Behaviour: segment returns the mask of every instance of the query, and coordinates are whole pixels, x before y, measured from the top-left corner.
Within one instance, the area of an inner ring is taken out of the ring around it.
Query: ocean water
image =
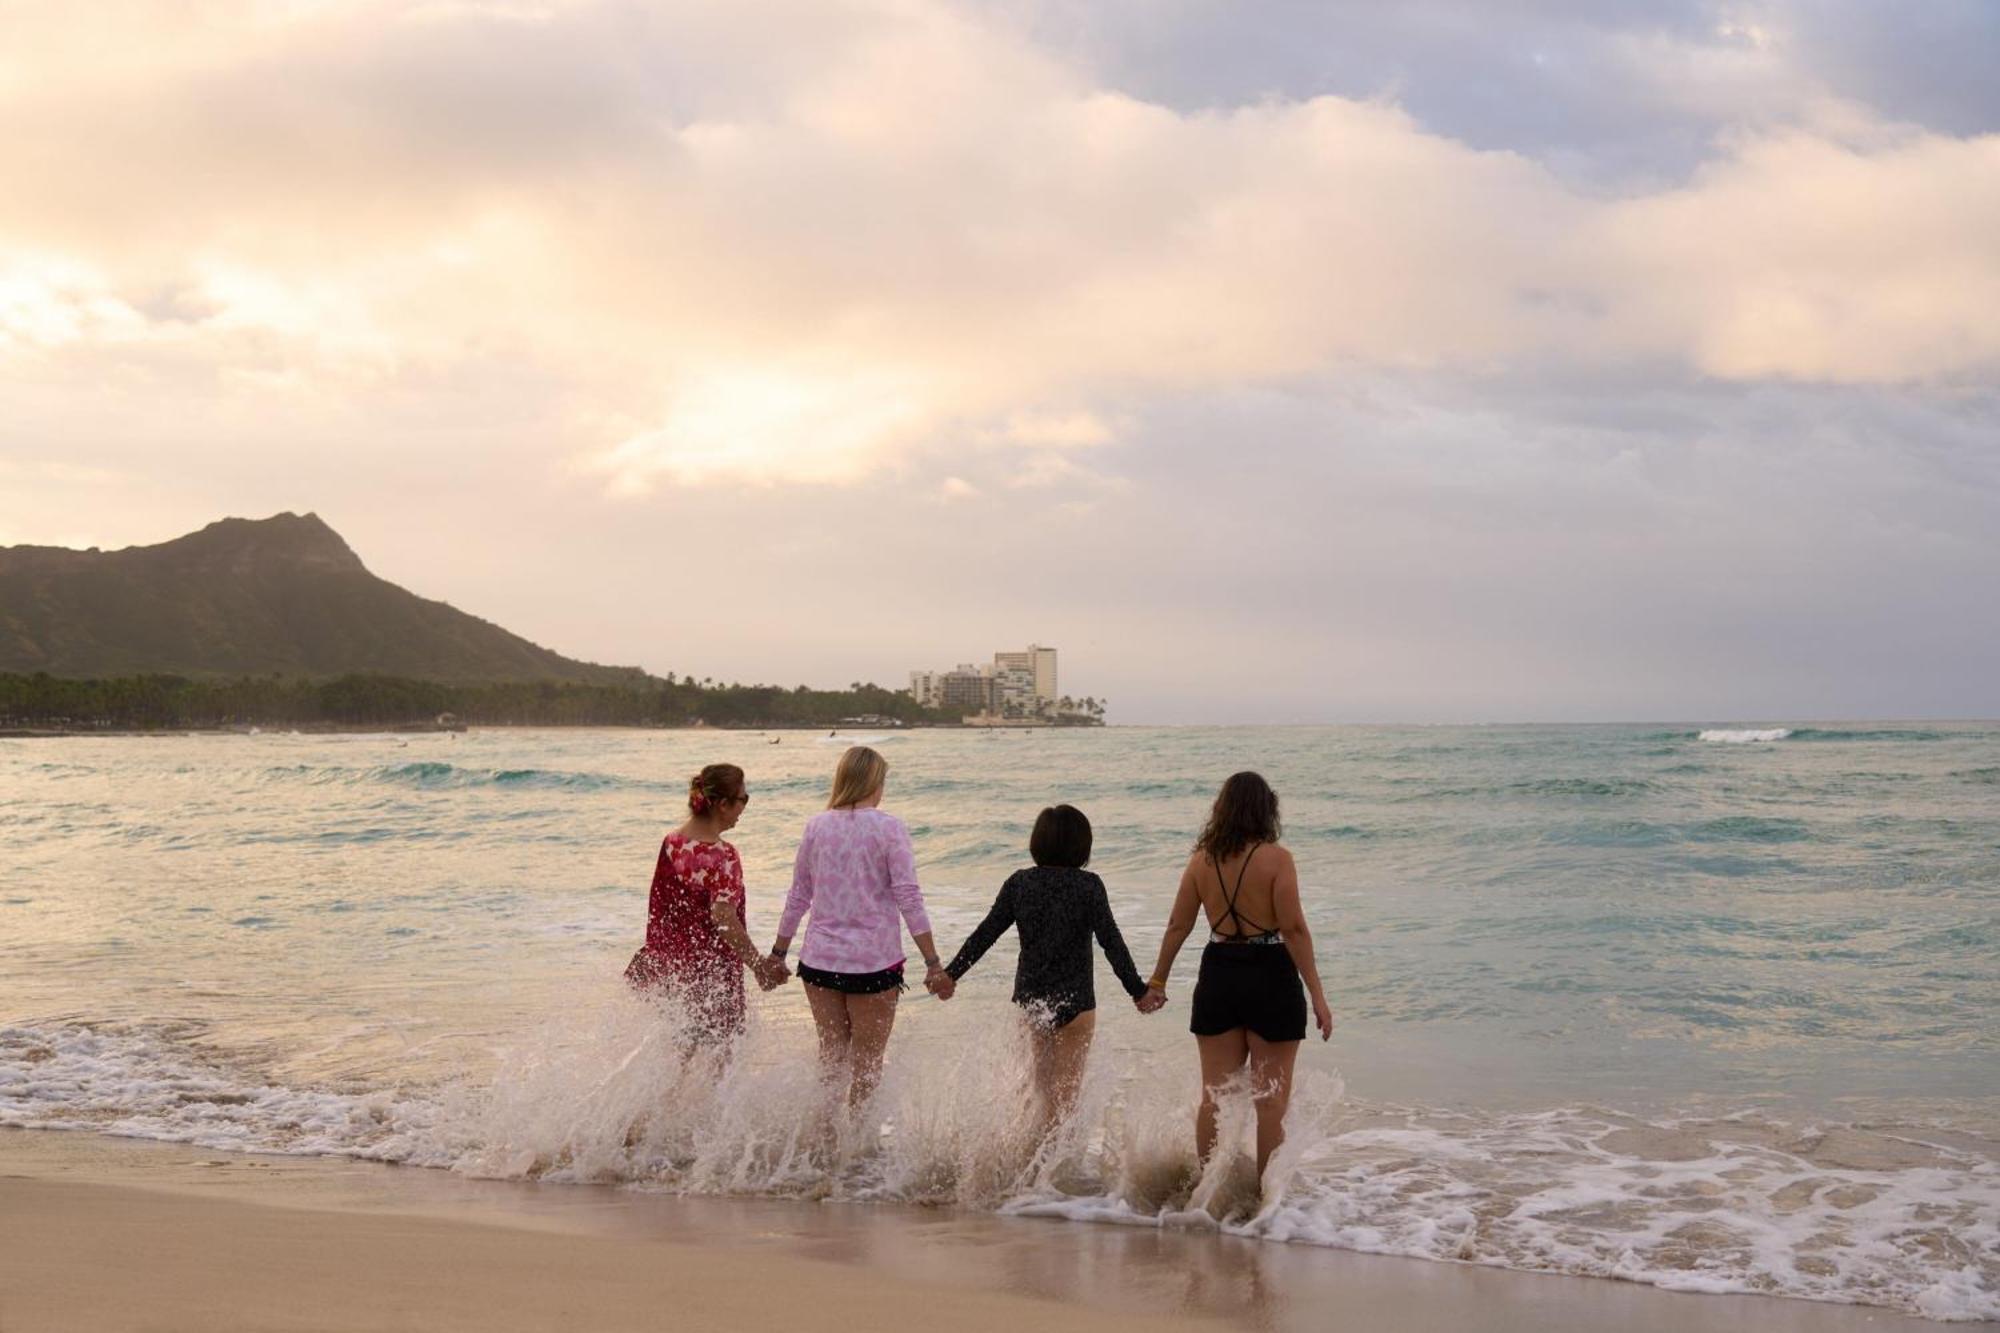
[[[888,734],[889,807],[909,821],[940,943],[953,949],[1025,854],[1027,828],[1043,803],[1071,800],[1094,820],[1095,860],[1142,970],[1148,968],[1186,849],[1222,776],[1256,766],[1279,790],[1338,1030],[1304,1049],[1288,1141],[1260,1193],[1248,1165],[1247,1103],[1230,1102],[1223,1152],[1203,1175],[1192,1160],[1195,1053],[1185,1025],[1196,950],[1182,955],[1167,1011],[1140,1017],[1100,966],[1100,1031],[1078,1116],[1051,1142],[1035,1141],[1004,941],[946,1003],[906,996],[878,1103],[854,1123],[827,1112],[813,1074],[811,1025],[797,985],[753,999],[751,1029],[730,1065],[677,1058],[676,1015],[627,994],[617,976],[640,937],[653,855],[696,766],[720,759],[745,765],[754,799],[734,838],[747,863],[753,935],[769,940],[801,822],[819,806],[845,735],[501,730],[405,737],[264,735],[0,740],[0,1125],[112,1133],[255,1151],[341,1154],[490,1176],[619,1182],[640,1189],[950,1204],[1084,1223],[1189,1227],[1289,1243],[1893,1307],[1943,1320],[2000,1317],[2000,725],[1786,723],[1699,726],[1174,729]]]

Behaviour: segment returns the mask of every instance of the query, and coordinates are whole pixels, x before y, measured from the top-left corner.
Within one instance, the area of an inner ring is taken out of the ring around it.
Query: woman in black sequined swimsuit
[[[1041,811],[1029,843],[1035,866],[1015,872],[1003,885],[988,914],[945,968],[954,985],[1011,925],[1019,932],[1019,954],[1012,1000],[1028,1011],[1034,1045],[1036,1082],[1046,1119],[1052,1121],[1069,1108],[1080,1082],[1095,1024],[1093,936],[1128,995],[1138,1003],[1147,992],[1113,917],[1102,879],[1082,868],[1090,858],[1091,830],[1087,818],[1072,806],[1060,805]]]

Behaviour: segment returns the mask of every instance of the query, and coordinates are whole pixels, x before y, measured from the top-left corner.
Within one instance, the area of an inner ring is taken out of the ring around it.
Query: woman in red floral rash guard
[[[641,990],[667,994],[685,1007],[695,1037],[727,1040],[742,1031],[745,1019],[745,968],[769,991],[791,975],[782,963],[759,955],[745,928],[745,882],[737,850],[721,836],[736,824],[749,800],[741,767],[713,763],[691,779],[688,796],[689,818],[663,840],[651,888],[645,942],[626,968],[626,979]]]

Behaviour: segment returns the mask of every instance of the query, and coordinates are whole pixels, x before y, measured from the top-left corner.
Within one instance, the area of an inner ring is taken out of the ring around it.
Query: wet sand
[[[139,1330],[592,1330],[858,1328],[931,1324],[958,1333],[1160,1328],[1577,1333],[1757,1329],[1762,1333],[1932,1333],[1944,1326],[1881,1310],[1760,1297],[1678,1294],[1616,1281],[1525,1274],[1146,1228],[1014,1219],[904,1206],[671,1198],[628,1189],[498,1182],[342,1160],[257,1157],[72,1133],[0,1130],[0,1331]]]

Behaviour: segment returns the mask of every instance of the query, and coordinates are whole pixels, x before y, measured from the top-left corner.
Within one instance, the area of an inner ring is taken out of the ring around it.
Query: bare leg
[[[818,1033],[822,1077],[830,1082],[847,1075],[850,1059],[851,1026],[844,993],[806,983],[804,988]]]
[[[863,1105],[873,1094],[880,1080],[884,1053],[894,1021],[899,993],[893,989],[879,994],[844,996],[851,1035],[848,1047],[852,1078],[848,1104],[853,1108]]]
[[[1247,1034],[1244,1029],[1233,1029],[1220,1035],[1196,1037],[1202,1073],[1202,1095],[1196,1123],[1197,1152],[1201,1162],[1206,1163],[1214,1149],[1216,1138],[1216,1097],[1219,1088],[1238,1072],[1244,1063],[1248,1053]]]
[[[1031,1032],[1035,1081],[1044,1134],[1070,1113],[1079,1090],[1094,1033],[1096,1013],[1092,1010],[1083,1013],[1061,1028],[1034,1027]]]
[[[1245,1032],[1248,1046],[1257,1128],[1257,1170],[1260,1181],[1266,1165],[1284,1137],[1283,1122],[1289,1103],[1295,1061],[1301,1042],[1268,1042],[1252,1033]]]

